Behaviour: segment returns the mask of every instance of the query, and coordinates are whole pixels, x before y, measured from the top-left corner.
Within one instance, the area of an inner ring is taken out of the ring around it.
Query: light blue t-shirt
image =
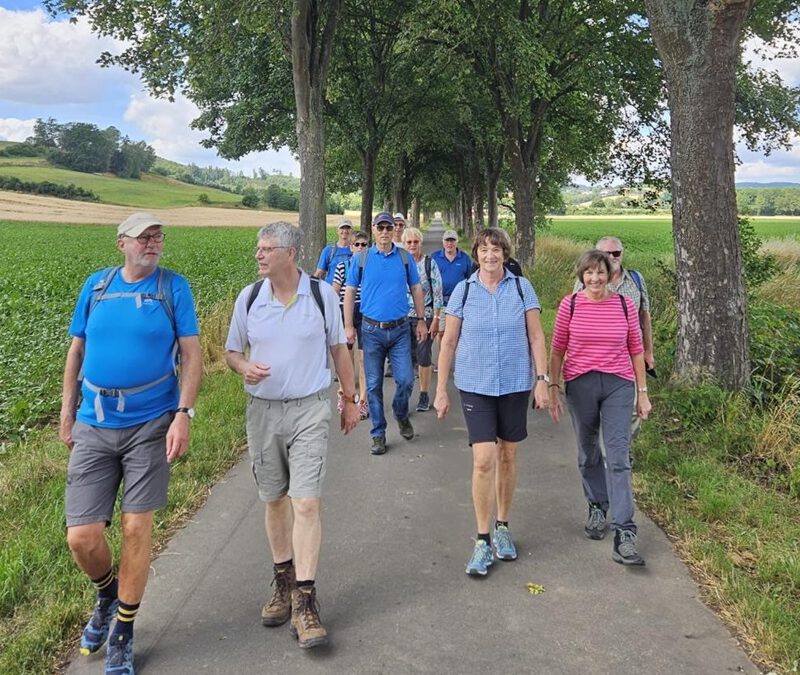
[[[98,302],[89,315],[89,309],[95,285],[106,276],[103,270],[90,275],[81,290],[69,329],[69,335],[86,340],[83,364],[82,400],[76,418],[88,425],[111,428],[122,428],[134,426],[156,418],[177,406],[179,398],[178,379],[174,374],[173,346],[177,338],[200,334],[193,299],[188,282],[180,275],[172,273],[172,294],[177,336],[167,313],[159,300],[143,296],[139,307],[136,297],[107,298]],[[104,294],[127,293],[156,295],[158,288],[159,268],[139,282],[127,283],[119,269]],[[154,382],[168,373],[172,375],[159,384],[142,392],[124,396],[124,411],[118,411],[118,397],[105,395],[101,400],[104,419],[99,423],[95,410],[95,392],[88,388],[87,382],[104,389],[128,389]]]
[[[411,254],[404,253],[408,261],[407,266],[403,265],[402,258],[398,248],[393,244],[390,253],[383,253],[374,245],[365,252],[353,257],[347,275],[346,286],[357,288],[362,270],[359,267],[359,255],[366,255],[361,282],[361,311],[363,315],[377,321],[386,322],[404,318],[408,313],[407,291],[413,286],[420,283],[417,267]]]
[[[457,317],[462,321],[456,355],[454,383],[459,390],[490,396],[498,396],[532,389],[533,369],[525,315],[528,310],[541,309],[538,298],[530,282],[524,277],[519,278],[522,298],[518,291],[514,275],[506,269],[505,275],[492,294],[480,280],[478,272],[474,272],[469,279],[456,285],[446,309],[447,314]],[[471,286],[466,303],[463,299],[467,283]]]

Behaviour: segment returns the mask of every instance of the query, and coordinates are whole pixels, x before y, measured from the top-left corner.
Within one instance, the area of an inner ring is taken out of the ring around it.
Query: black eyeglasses
[[[155,243],[161,243],[164,241],[166,234],[162,232],[151,234],[152,235],[142,234],[135,237],[131,237],[128,235],[124,235],[125,237],[130,238],[135,238],[139,244],[146,246],[151,240]]]
[[[359,248],[368,246],[368,242],[353,242],[355,243],[351,244],[353,247],[357,247]]]
[[[374,226],[379,232],[384,231],[388,231],[390,232],[394,230],[394,225],[382,224],[378,224]]]
[[[616,258],[620,257],[624,251],[620,250],[615,250],[613,251],[608,251],[607,253],[612,256]]]

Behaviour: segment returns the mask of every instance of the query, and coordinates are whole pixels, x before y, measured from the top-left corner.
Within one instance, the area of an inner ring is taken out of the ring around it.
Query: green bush
[[[780,392],[790,377],[797,374],[800,361],[800,311],[763,301],[751,301],[750,308],[751,358],[753,371],[752,382],[752,394],[757,401],[763,404],[768,403]]]
[[[203,192],[198,195],[197,201],[202,204],[207,204],[211,202],[207,193]]]
[[[78,187],[73,184],[67,185],[58,184],[47,181],[37,182],[27,181],[23,181],[16,177],[12,176],[0,176],[0,189],[19,192],[44,195],[76,200],[87,201],[99,201],[98,196],[94,192]]]

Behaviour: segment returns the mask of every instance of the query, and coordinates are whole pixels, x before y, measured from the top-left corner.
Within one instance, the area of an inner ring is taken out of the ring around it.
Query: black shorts
[[[488,396],[459,390],[463,412],[468,431],[469,445],[500,440],[517,443],[527,438],[527,414],[530,397],[530,390],[497,396]]]
[[[360,310],[360,303],[354,306],[354,313],[353,317],[354,327],[356,330],[358,350],[363,349],[362,344],[362,314]],[[343,321],[344,321],[344,312],[343,305],[340,305],[340,309]],[[348,350],[353,350],[353,344],[347,343]]]
[[[409,322],[411,337],[412,367],[430,367],[432,364],[432,341],[430,338],[421,343],[417,339],[416,330],[419,319],[415,318],[411,318]],[[425,319],[426,328],[429,330],[432,323],[432,318]]]

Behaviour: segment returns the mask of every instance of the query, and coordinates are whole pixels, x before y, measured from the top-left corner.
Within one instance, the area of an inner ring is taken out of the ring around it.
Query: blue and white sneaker
[[[491,547],[484,541],[479,539],[476,542],[470,559],[466,567],[466,574],[473,576],[486,576],[489,568],[494,563]]]
[[[107,655],[105,665],[105,675],[135,675],[133,660],[133,638],[120,634],[112,636],[107,647]]]
[[[111,621],[114,619],[117,613],[119,602],[117,598],[98,598],[92,616],[84,629],[80,642],[80,646],[79,650],[82,655],[87,656],[99,650],[107,640],[109,633]]]
[[[493,539],[493,545],[495,550],[495,554],[498,559],[507,561],[511,561],[517,559],[517,551],[511,537],[510,532],[507,526],[500,525],[495,528]]]

